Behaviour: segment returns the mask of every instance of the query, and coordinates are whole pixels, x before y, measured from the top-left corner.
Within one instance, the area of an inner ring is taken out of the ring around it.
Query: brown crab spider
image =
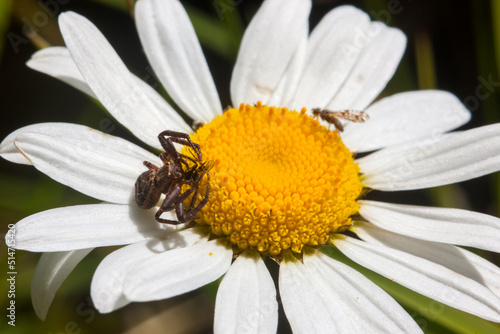
[[[192,142],[188,134],[167,130],[160,133],[158,137],[165,152],[159,155],[164,164],[160,168],[149,161],[144,161],[144,165],[149,169],[139,176],[135,184],[135,199],[138,206],[144,209],[149,209],[157,205],[162,193],[166,196],[155,215],[156,220],[161,223],[173,224],[175,225],[192,221],[208,201],[210,185],[210,177],[208,172],[214,164],[210,161],[203,162],[199,145]],[[194,153],[193,158],[178,152],[173,144],[176,143],[190,147]],[[196,205],[199,192],[199,183],[206,174],[207,182],[204,198]],[[177,213],[177,220],[164,219],[160,217],[162,213],[173,210]],[[188,207],[184,208],[184,202],[191,194],[193,196]],[[182,186],[189,185],[188,189],[182,192]]]

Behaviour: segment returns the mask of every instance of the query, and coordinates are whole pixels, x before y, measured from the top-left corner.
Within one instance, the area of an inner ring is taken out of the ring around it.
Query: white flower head
[[[192,223],[175,225],[156,222],[157,207],[145,210],[136,205],[134,189],[137,178],[147,170],[144,160],[157,167],[172,162],[122,139],[76,124],[46,123],[31,125],[11,133],[0,145],[0,156],[15,163],[30,164],[57,181],[104,202],[49,210],[27,217],[15,225],[15,248],[44,253],[34,274],[32,296],[36,312],[43,319],[58,288],[73,269],[94,247],[127,245],[105,257],[95,272],[90,289],[93,302],[101,313],[111,312],[132,302],[158,300],[192,291],[223,276],[216,298],[215,332],[276,332],[279,308],[273,280],[263,260],[269,257],[280,264],[279,285],[283,308],[294,332],[385,333],[422,332],[415,322],[394,299],[356,270],[326,255],[335,248],[357,263],[423,295],[488,320],[500,322],[500,268],[457,245],[500,252],[500,219],[464,210],[400,205],[367,200],[367,190],[395,191],[427,188],[466,180],[500,170],[500,124],[449,134],[470,119],[469,111],[450,93],[435,90],[402,93],[373,102],[396,70],[407,43],[403,32],[371,20],[366,14],[351,6],[341,6],[328,13],[309,35],[308,18],[311,6],[310,0],[265,0],[244,34],[231,82],[232,109],[223,112],[210,72],[189,19],[178,0],[138,0],[135,9],[137,27],[145,52],[162,84],[178,106],[201,127],[195,131],[152,88],[131,73],[98,29],[85,18],[73,12],[62,13],[58,21],[67,47],[51,47],[35,53],[27,66],[55,77],[98,99],[117,120],[151,148],[164,150],[157,135],[166,130],[187,133],[200,148],[204,160],[213,162],[210,169],[195,185],[198,198],[207,198]],[[345,131],[331,131],[331,125],[313,116],[311,109],[364,111],[367,123],[344,122]],[[162,213],[161,218],[176,221],[183,214],[173,210]],[[194,151],[182,140],[178,145],[185,157]],[[352,153],[374,152],[357,160]],[[196,204],[186,199],[185,208],[190,211]]]

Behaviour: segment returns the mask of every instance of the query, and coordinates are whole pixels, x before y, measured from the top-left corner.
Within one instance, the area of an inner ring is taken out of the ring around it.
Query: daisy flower
[[[53,179],[104,203],[51,209],[25,218],[14,226],[14,248],[43,253],[34,275],[31,295],[36,313],[43,319],[58,288],[75,266],[95,247],[126,245],[105,257],[96,270],[91,285],[92,301],[101,313],[111,312],[132,302],[157,300],[187,293],[223,276],[216,298],[214,332],[276,332],[278,320],[277,292],[263,259],[269,258],[279,263],[279,296],[294,333],[422,332],[415,322],[392,297],[356,270],[326,255],[335,248],[357,263],[412,290],[450,306],[494,322],[500,322],[500,268],[458,245],[500,252],[500,220],[495,217],[458,209],[401,205],[369,200],[368,190],[395,191],[427,188],[466,180],[500,170],[500,124],[459,132],[448,132],[468,122],[470,112],[450,93],[433,90],[402,93],[373,102],[396,70],[407,42],[403,32],[371,20],[366,14],[351,6],[341,6],[329,12],[309,35],[308,18],[312,2],[305,0],[266,0],[246,29],[231,80],[232,107],[224,113],[207,65],[189,20],[179,0],[138,0],[135,9],[137,28],[146,54],[159,79],[175,103],[201,127],[196,132],[153,89],[130,72],[99,30],[85,18],[71,11],[60,15],[59,24],[67,47],[52,47],[35,53],[27,66],[62,80],[95,98],[118,120],[149,147],[162,150],[157,135],[166,129],[190,134],[192,141],[200,145],[204,160],[211,161],[209,199],[192,224],[160,224],[154,218],[157,208],[142,211],[134,201],[134,185],[148,160],[159,167],[163,164],[158,155],[127,141],[77,124],[49,123],[31,125],[12,132],[0,145],[0,156],[15,163],[30,164]],[[312,117],[311,109],[362,110],[371,118],[365,123],[346,123],[344,132],[334,131],[329,124]],[[162,218],[176,220],[175,212],[165,212]],[[208,178],[203,178],[198,189],[205,189]],[[353,153],[367,153],[356,160]]]

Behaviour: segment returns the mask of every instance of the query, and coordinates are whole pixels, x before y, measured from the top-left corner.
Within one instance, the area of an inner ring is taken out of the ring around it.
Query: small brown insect
[[[208,171],[214,166],[212,161],[203,162],[199,145],[192,142],[188,134],[167,130],[159,134],[158,138],[165,152],[159,155],[164,165],[159,167],[148,161],[144,161],[144,165],[149,169],[140,175],[135,184],[135,199],[138,206],[144,209],[149,209],[155,206],[158,202],[162,193],[166,195],[155,216],[156,220],[161,223],[175,224],[186,223],[196,218],[196,216],[207,202],[209,197],[209,188],[210,178]],[[207,177],[207,184],[205,194],[201,201],[196,205],[199,191],[198,186],[205,174]],[[175,148],[174,143],[185,145],[190,147],[194,153],[192,158],[178,152]],[[175,208],[178,221],[159,218],[163,212],[174,210]],[[193,195],[189,205],[186,209],[183,202],[192,194]],[[188,189],[182,192],[182,185],[189,185]],[[192,166],[188,165],[191,161]]]
[[[334,125],[337,130],[341,132],[344,130],[342,123],[339,118],[358,123],[363,123],[369,120],[369,115],[363,111],[351,110],[331,111],[326,109],[314,108],[313,107],[312,112],[315,117],[320,117],[322,120]]]

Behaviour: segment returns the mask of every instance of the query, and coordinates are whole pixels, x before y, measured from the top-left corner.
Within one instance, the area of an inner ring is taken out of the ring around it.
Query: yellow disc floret
[[[242,104],[239,109],[231,109],[191,135],[192,141],[200,145],[204,160],[212,160],[216,163],[210,171],[210,198],[198,216],[197,224],[208,224],[213,235],[227,238],[234,246],[241,250],[250,248],[271,256],[278,256],[286,249],[300,254],[304,245],[319,246],[326,243],[332,233],[350,226],[350,216],[358,211],[357,198],[363,188],[358,176],[359,169],[353,160],[352,153],[345,147],[337,133],[330,131],[305,114],[305,109],[299,112],[263,106],[259,102],[256,107]],[[199,189],[205,189],[202,182]]]

